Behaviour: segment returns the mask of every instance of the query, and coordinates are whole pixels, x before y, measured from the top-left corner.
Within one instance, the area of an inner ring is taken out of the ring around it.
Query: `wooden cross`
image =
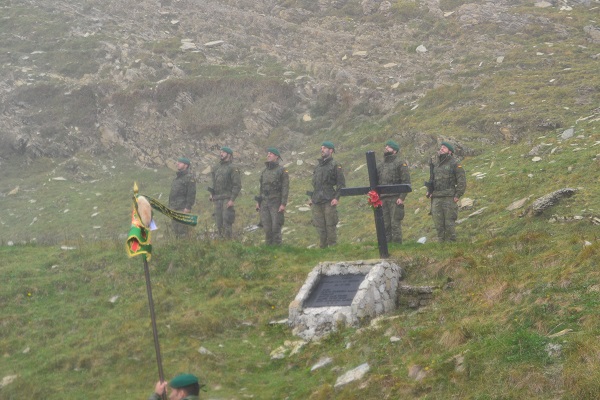
[[[379,195],[397,193],[407,193],[413,191],[410,184],[378,185],[378,179],[376,159],[374,151],[368,151],[366,155],[369,179],[369,187],[361,187],[345,188],[341,189],[341,196],[346,196],[363,195],[367,194],[371,191],[375,191]],[[383,217],[383,212],[381,206],[374,209],[374,216],[380,257],[385,259],[389,257]]]

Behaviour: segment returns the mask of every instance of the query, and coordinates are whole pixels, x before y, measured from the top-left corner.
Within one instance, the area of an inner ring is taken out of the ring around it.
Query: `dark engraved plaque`
[[[329,276],[325,275],[321,276],[319,280],[311,292],[308,298],[304,303],[304,307],[314,307],[345,306],[351,305],[360,285],[367,274],[349,274],[347,275],[333,275]]]

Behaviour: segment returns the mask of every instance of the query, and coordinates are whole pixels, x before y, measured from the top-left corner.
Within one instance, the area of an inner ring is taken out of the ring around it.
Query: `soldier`
[[[284,223],[284,215],[288,197],[289,189],[289,180],[288,171],[278,163],[281,158],[280,153],[277,148],[271,147],[267,149],[267,155],[266,168],[262,173],[260,179],[260,193],[257,199],[256,210],[260,212],[260,217],[261,223],[265,232],[265,241],[267,245],[280,245],[282,242],[281,230]]]
[[[171,400],[195,400],[199,399],[199,390],[206,385],[200,384],[198,378],[191,374],[182,374],[175,377],[168,383],[171,388],[171,392],[169,398]],[[163,381],[158,381],[155,386],[155,392],[150,396],[148,400],[161,400],[164,393],[166,393],[167,382]]]
[[[172,183],[169,199],[168,207],[174,210],[186,213],[190,213],[196,197],[196,182],[190,168],[191,163],[189,159],[185,157],[180,157],[176,162],[177,171],[176,176]],[[172,225],[175,235],[179,238],[187,236],[189,232],[188,226],[177,221],[173,220]]]
[[[460,197],[464,195],[466,188],[466,177],[465,172],[458,160],[453,156],[454,148],[449,142],[442,142],[440,149],[436,156],[432,157],[430,164],[430,182],[434,187],[428,187],[427,197],[432,198],[431,211],[439,241],[456,241],[455,224],[458,214],[458,202]]]
[[[398,144],[392,140],[388,140],[385,144],[384,151],[384,160],[377,166],[378,180],[379,185],[410,184],[410,175],[407,163],[400,160],[398,154],[400,148]],[[382,203],[382,207],[386,237],[387,243],[402,243],[402,228],[401,224],[405,214],[404,203],[407,193],[399,194],[384,194],[380,196]]]
[[[212,188],[208,188],[211,193],[209,200],[214,203],[214,214],[219,236],[229,239],[232,237],[232,226],[235,220],[235,215],[234,202],[241,190],[241,179],[239,169],[233,166],[233,150],[228,147],[222,147],[220,153],[220,163],[213,168],[212,173]]]
[[[313,225],[315,226],[320,238],[320,247],[324,248],[335,245],[337,241],[337,236],[336,227],[338,220],[337,206],[339,202],[340,193],[341,189],[345,187],[345,179],[342,168],[333,158],[332,155],[335,151],[334,144],[329,141],[324,141],[321,147],[321,157],[318,164],[313,173],[312,183],[314,190],[308,204],[312,207]]]

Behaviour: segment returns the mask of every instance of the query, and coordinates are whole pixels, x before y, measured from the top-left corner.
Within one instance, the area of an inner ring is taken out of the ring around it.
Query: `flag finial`
[[[134,181],[133,191],[135,195],[137,195],[139,191],[139,189],[136,182]]]

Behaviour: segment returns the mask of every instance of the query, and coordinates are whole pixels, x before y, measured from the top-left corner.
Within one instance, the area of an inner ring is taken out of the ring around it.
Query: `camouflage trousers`
[[[396,202],[399,197],[393,197],[389,198],[382,198],[382,207],[386,238],[388,243],[402,243],[402,221],[405,216],[404,205],[397,205]]]
[[[431,212],[439,241],[456,241],[456,236],[455,227],[458,214],[458,205],[454,201],[452,197],[441,197],[432,199]]]
[[[267,200],[263,200],[260,206],[260,218],[265,234],[265,241],[267,245],[278,245],[282,243],[282,227],[284,223],[284,212],[279,212],[279,208],[281,204],[280,199],[271,199]]]
[[[228,199],[221,200],[214,200],[213,202],[215,207],[214,212],[215,220],[217,228],[218,233],[220,237],[224,237],[228,239],[232,238],[232,227],[235,220],[235,211],[234,207],[227,207]]]
[[[176,237],[181,238],[189,236],[190,228],[188,225],[172,220],[172,228],[174,233]],[[176,210],[179,211],[183,211],[181,210]]]
[[[337,237],[336,226],[338,222],[337,206],[332,206],[328,201],[327,203],[313,204],[312,207],[312,217],[313,223],[319,235],[321,248],[327,248],[325,247],[336,245],[337,241]]]

